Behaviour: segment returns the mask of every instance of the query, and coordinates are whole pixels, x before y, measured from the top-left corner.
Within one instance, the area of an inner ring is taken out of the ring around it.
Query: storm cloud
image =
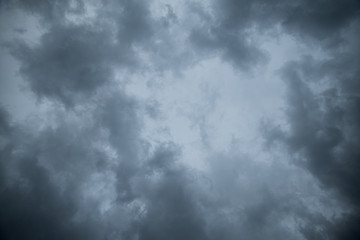
[[[0,238],[7,239],[230,239],[358,239],[360,219],[359,165],[360,151],[359,47],[360,2],[355,0],[337,1],[262,1],[207,0],[203,1],[124,0],[84,1],[16,1],[0,1],[1,24],[0,130]]]

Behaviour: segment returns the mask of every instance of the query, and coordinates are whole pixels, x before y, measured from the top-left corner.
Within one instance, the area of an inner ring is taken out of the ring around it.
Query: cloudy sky
[[[360,239],[360,1],[352,0],[122,0],[0,0],[0,239],[109,240],[253,240],[272,239],[285,240]]]

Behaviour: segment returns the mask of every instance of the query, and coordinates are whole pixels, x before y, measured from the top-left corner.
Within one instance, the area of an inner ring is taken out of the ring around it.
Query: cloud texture
[[[0,0],[0,12],[10,17],[1,23],[1,69],[9,72],[0,75],[0,88],[7,88],[20,81],[15,98],[25,97],[25,103],[20,105],[1,97],[0,116],[0,239],[204,239],[359,239],[360,209],[360,97],[359,68],[360,60],[359,31],[360,2],[353,0],[340,1],[262,1],[209,0],[205,1],[122,0],[86,1]],[[17,117],[11,105],[16,104],[18,111],[33,110],[24,118]]]

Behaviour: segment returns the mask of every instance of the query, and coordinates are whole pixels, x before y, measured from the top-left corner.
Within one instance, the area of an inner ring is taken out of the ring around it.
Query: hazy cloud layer
[[[241,1],[227,0],[191,1],[135,0],[111,1],[9,1],[0,1],[1,12],[13,18],[0,24],[3,33],[1,50],[3,69],[16,69],[16,73],[0,75],[0,87],[6,87],[15,79],[21,83],[17,94],[29,93],[26,105],[17,105],[20,110],[32,106],[33,112],[23,119],[18,119],[5,100],[1,100],[0,117],[0,239],[295,239],[359,239],[358,227],[360,219],[359,164],[360,126],[359,75],[360,49],[358,39],[360,1]],[[294,54],[287,53],[284,49],[289,46]],[[279,88],[285,84],[285,93]],[[267,107],[276,110],[262,111]],[[283,41],[284,46],[275,41]]]

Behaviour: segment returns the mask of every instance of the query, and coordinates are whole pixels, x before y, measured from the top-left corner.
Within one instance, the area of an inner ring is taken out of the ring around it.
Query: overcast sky
[[[0,0],[0,239],[57,240],[260,240],[264,239],[289,240],[360,240],[360,1],[352,0],[101,0]]]

